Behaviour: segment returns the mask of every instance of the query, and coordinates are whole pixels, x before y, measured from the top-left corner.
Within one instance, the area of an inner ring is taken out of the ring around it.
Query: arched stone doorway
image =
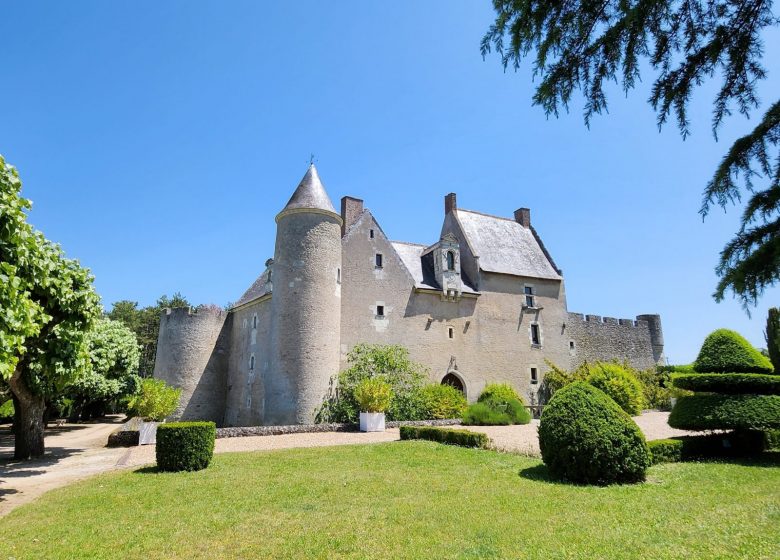
[[[461,378],[453,372],[448,372],[444,377],[441,382],[442,385],[449,385],[455,388],[465,395],[466,393],[464,384]]]

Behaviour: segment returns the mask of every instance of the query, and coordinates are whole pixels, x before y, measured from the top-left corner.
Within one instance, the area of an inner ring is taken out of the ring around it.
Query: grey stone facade
[[[563,276],[531,224],[531,211],[525,207],[515,211],[513,220],[458,208],[455,194],[447,194],[440,238],[427,245],[389,241],[374,215],[359,198],[343,197],[338,215],[312,165],[277,219],[276,253],[258,278],[229,312],[173,310],[162,315],[155,375],[184,389],[178,419],[212,419],[222,426],[309,424],[328,387],[329,380],[346,365],[347,352],[358,343],[399,344],[408,348],[412,359],[428,366],[432,382],[448,381],[461,385],[468,399],[474,401],[487,382],[510,382],[528,401],[534,401],[549,361],[570,369],[585,360],[624,360],[639,368],[649,368],[663,360],[663,337],[659,315],[640,315],[634,321],[568,313]]]

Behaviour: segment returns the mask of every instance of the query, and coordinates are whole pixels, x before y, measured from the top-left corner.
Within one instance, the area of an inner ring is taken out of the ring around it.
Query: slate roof
[[[436,280],[435,275],[432,252],[423,255],[427,247],[424,245],[402,242],[392,241],[391,244],[400,257],[402,262],[407,269],[414,280],[416,288],[438,290],[442,289]],[[463,271],[461,271],[462,287],[462,292],[475,294],[479,293],[474,289],[473,284]]]
[[[485,271],[527,277],[560,280],[561,276],[552,264],[531,228],[526,228],[513,220],[484,214],[468,210],[456,209],[456,214],[467,240],[475,255],[479,257],[480,268]]]
[[[233,306],[235,308],[259,298],[268,293],[271,293],[271,285],[268,281],[269,269],[266,269],[254,282],[249,288]]]
[[[312,163],[285,207],[283,211],[291,209],[303,208],[308,209],[318,209],[328,211],[333,213],[337,213],[321,181],[316,168]]]

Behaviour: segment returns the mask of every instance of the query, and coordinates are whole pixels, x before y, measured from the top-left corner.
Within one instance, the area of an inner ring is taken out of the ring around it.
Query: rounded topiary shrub
[[[177,422],[179,423],[161,424],[157,431],[156,456],[158,468],[163,471],[196,471],[206,468],[212,459],[216,435],[216,428],[214,422]]]
[[[726,429],[743,430],[763,430],[780,428],[780,395],[765,395],[745,394],[741,395],[711,394],[702,393],[679,398],[668,419],[669,425],[674,428],[692,430]]]
[[[485,403],[478,402],[469,406],[464,412],[462,418],[463,425],[489,426],[490,425],[511,425],[513,422],[509,415],[504,411],[497,410]]]
[[[519,395],[511,385],[504,383],[487,384],[477,399],[479,403],[488,400],[498,400],[507,401],[511,399],[522,401],[521,397]]]
[[[645,405],[643,387],[640,381],[632,374],[616,363],[599,362],[592,366],[587,382],[605,393],[610,397],[628,414],[634,416],[640,414]]]
[[[445,419],[460,418],[467,406],[467,402],[463,393],[454,387],[449,385],[432,384],[424,387],[420,390],[420,397],[425,413],[426,419]]]
[[[726,329],[718,329],[707,336],[701,348],[698,356],[694,364],[695,371],[705,373],[773,373],[773,367],[769,359],[764,356],[737,332]]]
[[[626,483],[643,481],[651,460],[644,436],[634,421],[606,394],[586,382],[575,382],[556,392],[548,405],[544,408],[539,427],[539,441],[543,460],[554,477],[578,483],[595,484]]]

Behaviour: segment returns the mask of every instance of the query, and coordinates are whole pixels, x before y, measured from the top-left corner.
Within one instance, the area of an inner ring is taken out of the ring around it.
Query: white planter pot
[[[156,444],[156,436],[157,428],[160,423],[158,422],[148,422],[144,421],[140,423],[139,430],[139,445]]]
[[[376,413],[360,412],[360,431],[365,432],[380,432],[385,431],[385,413]]]

